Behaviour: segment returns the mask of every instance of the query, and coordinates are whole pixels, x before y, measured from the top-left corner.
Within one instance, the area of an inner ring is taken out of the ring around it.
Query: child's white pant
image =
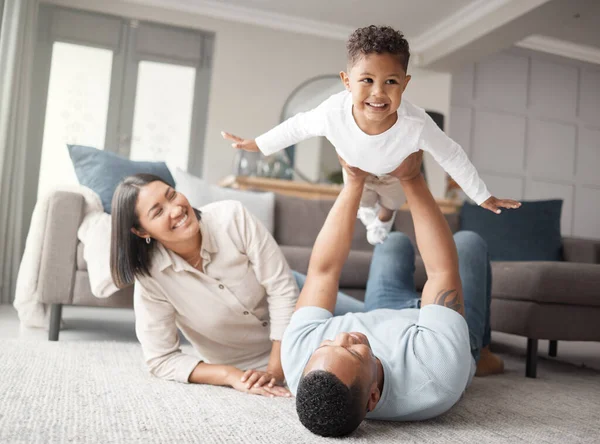
[[[360,203],[360,207],[374,207],[377,203],[386,208],[392,210],[397,210],[405,203],[406,199],[403,189],[399,180],[394,177],[389,175],[377,176],[369,175],[366,179]],[[347,181],[347,173],[343,170],[344,183]]]

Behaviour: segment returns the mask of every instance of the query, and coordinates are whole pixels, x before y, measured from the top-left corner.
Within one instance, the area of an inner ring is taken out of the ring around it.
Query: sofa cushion
[[[487,243],[491,259],[499,261],[558,261],[562,259],[561,251],[562,245],[560,226],[562,200],[548,200],[523,202],[521,208],[514,210],[503,210],[501,214],[495,214],[479,206],[467,203],[463,205],[461,212],[461,229],[473,231],[479,234]]]
[[[427,276],[423,261],[421,256],[417,254],[415,258],[415,271],[414,278],[416,290],[421,293],[427,280]]]
[[[413,220],[410,211],[406,210],[401,210],[397,212],[394,224],[394,231],[402,232],[408,236],[416,248],[416,240]],[[454,233],[460,230],[460,215],[456,213],[443,214],[452,232]]]
[[[566,236],[562,238],[562,254],[563,260],[570,262],[590,263],[595,264],[600,264],[600,240],[585,239]]]
[[[372,252],[368,251],[356,251],[351,251],[342,271],[339,284],[340,288],[344,288],[365,289],[368,278],[369,269],[372,256]],[[304,274],[307,273],[310,256],[312,251],[312,247],[294,246],[288,246],[284,245],[280,247],[291,269]]]
[[[346,288],[340,287],[339,291],[360,301],[364,301],[365,291],[367,291],[363,288],[359,289],[351,288]]]
[[[108,297],[102,298],[95,297],[91,291],[91,286],[88,273],[84,271],[76,271],[74,276],[72,305],[100,307],[129,308],[133,308],[133,285],[127,287],[116,291]]]
[[[600,265],[562,262],[545,262],[541,261],[523,262],[499,262],[492,262],[492,298],[497,299],[507,299],[543,303],[588,306],[600,306],[600,294],[598,290],[600,286]]]
[[[367,284],[372,256],[372,252],[354,250],[350,252],[348,259],[342,271],[339,284],[341,289],[346,288],[365,289]],[[291,269],[299,272],[305,274],[307,273],[310,256],[312,251],[312,247],[284,246],[280,247]],[[416,255],[415,262],[415,287],[418,292],[421,292],[427,279],[424,264],[421,256]]]
[[[312,247],[335,200],[319,199],[304,199],[277,194],[275,205],[275,239],[281,245]],[[372,251],[373,247],[366,241],[366,229],[357,218],[352,244],[352,250]]]
[[[491,312],[491,330],[538,339],[548,339],[574,341],[600,341],[600,325],[597,321],[600,317],[600,307],[594,307],[574,305],[542,304],[534,302],[503,299],[492,299]]]
[[[79,183],[91,189],[99,195],[105,212],[110,213],[113,194],[120,181],[128,176],[140,173],[149,173],[159,176],[167,183],[174,187],[175,182],[169,170],[164,162],[147,162],[133,161],[111,152],[96,149],[91,147],[76,145],[68,145],[69,152]]]
[[[339,284],[341,288],[347,287],[350,288],[365,288],[368,280],[369,272],[373,252],[369,251],[360,251],[356,250],[350,252],[349,256],[342,270]]]

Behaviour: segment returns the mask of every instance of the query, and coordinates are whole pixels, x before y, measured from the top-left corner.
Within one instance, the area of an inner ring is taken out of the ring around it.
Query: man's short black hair
[[[360,58],[366,55],[374,53],[380,54],[387,53],[397,57],[401,63],[405,72],[407,71],[410,56],[409,45],[402,32],[396,30],[391,27],[370,25],[370,26],[357,29],[350,36],[346,45],[349,66],[353,66]]]
[[[315,370],[302,377],[299,384],[296,396],[296,408],[300,421],[307,429],[316,434],[327,437],[336,437],[348,435],[358,428],[366,413],[366,406],[362,399],[360,384],[356,382],[349,387],[342,382],[339,378],[332,373],[322,370]]]

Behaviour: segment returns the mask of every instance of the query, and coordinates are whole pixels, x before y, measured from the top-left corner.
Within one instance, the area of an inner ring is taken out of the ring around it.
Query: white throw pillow
[[[258,192],[244,191],[221,187],[209,184],[204,180],[193,175],[178,168],[170,168],[171,172],[176,183],[177,190],[185,195],[193,207],[199,208],[210,203],[225,200],[235,200],[241,202],[243,206],[259,220],[272,235],[274,232],[274,220],[275,194],[271,192]]]
[[[176,184],[176,189],[185,195],[193,207],[199,208],[212,202],[210,185],[204,180],[184,171],[179,168],[170,166],[170,170]]]
[[[113,281],[110,270],[111,223],[111,216],[103,211],[98,211],[87,214],[84,219],[78,230],[78,238],[84,244],[83,255],[85,262],[86,260],[88,275],[92,294],[99,298],[107,298],[119,290]]]

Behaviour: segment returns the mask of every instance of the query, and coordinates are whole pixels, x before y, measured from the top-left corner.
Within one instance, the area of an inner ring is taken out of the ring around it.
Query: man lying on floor
[[[324,436],[342,436],[353,432],[365,418],[401,421],[428,419],[444,413],[457,402],[472,379],[483,346],[482,360],[492,367],[487,373],[502,372],[502,361],[490,353],[484,337],[489,335],[489,265],[485,243],[474,233],[458,233],[454,239],[420,172],[421,152],[411,156],[392,174],[401,179],[414,222],[417,242],[428,276],[428,280],[419,299],[414,286],[414,250],[408,238],[401,233],[394,233],[374,251],[365,299],[366,313],[350,313],[343,316],[333,316],[341,270],[349,254],[358,208],[366,173],[343,164],[349,179],[331,210],[313,248],[306,282],[299,297],[295,312],[282,340],[282,364],[287,382],[296,399],[296,407],[301,423],[313,433]],[[471,272],[471,277],[461,279],[460,274]]]

